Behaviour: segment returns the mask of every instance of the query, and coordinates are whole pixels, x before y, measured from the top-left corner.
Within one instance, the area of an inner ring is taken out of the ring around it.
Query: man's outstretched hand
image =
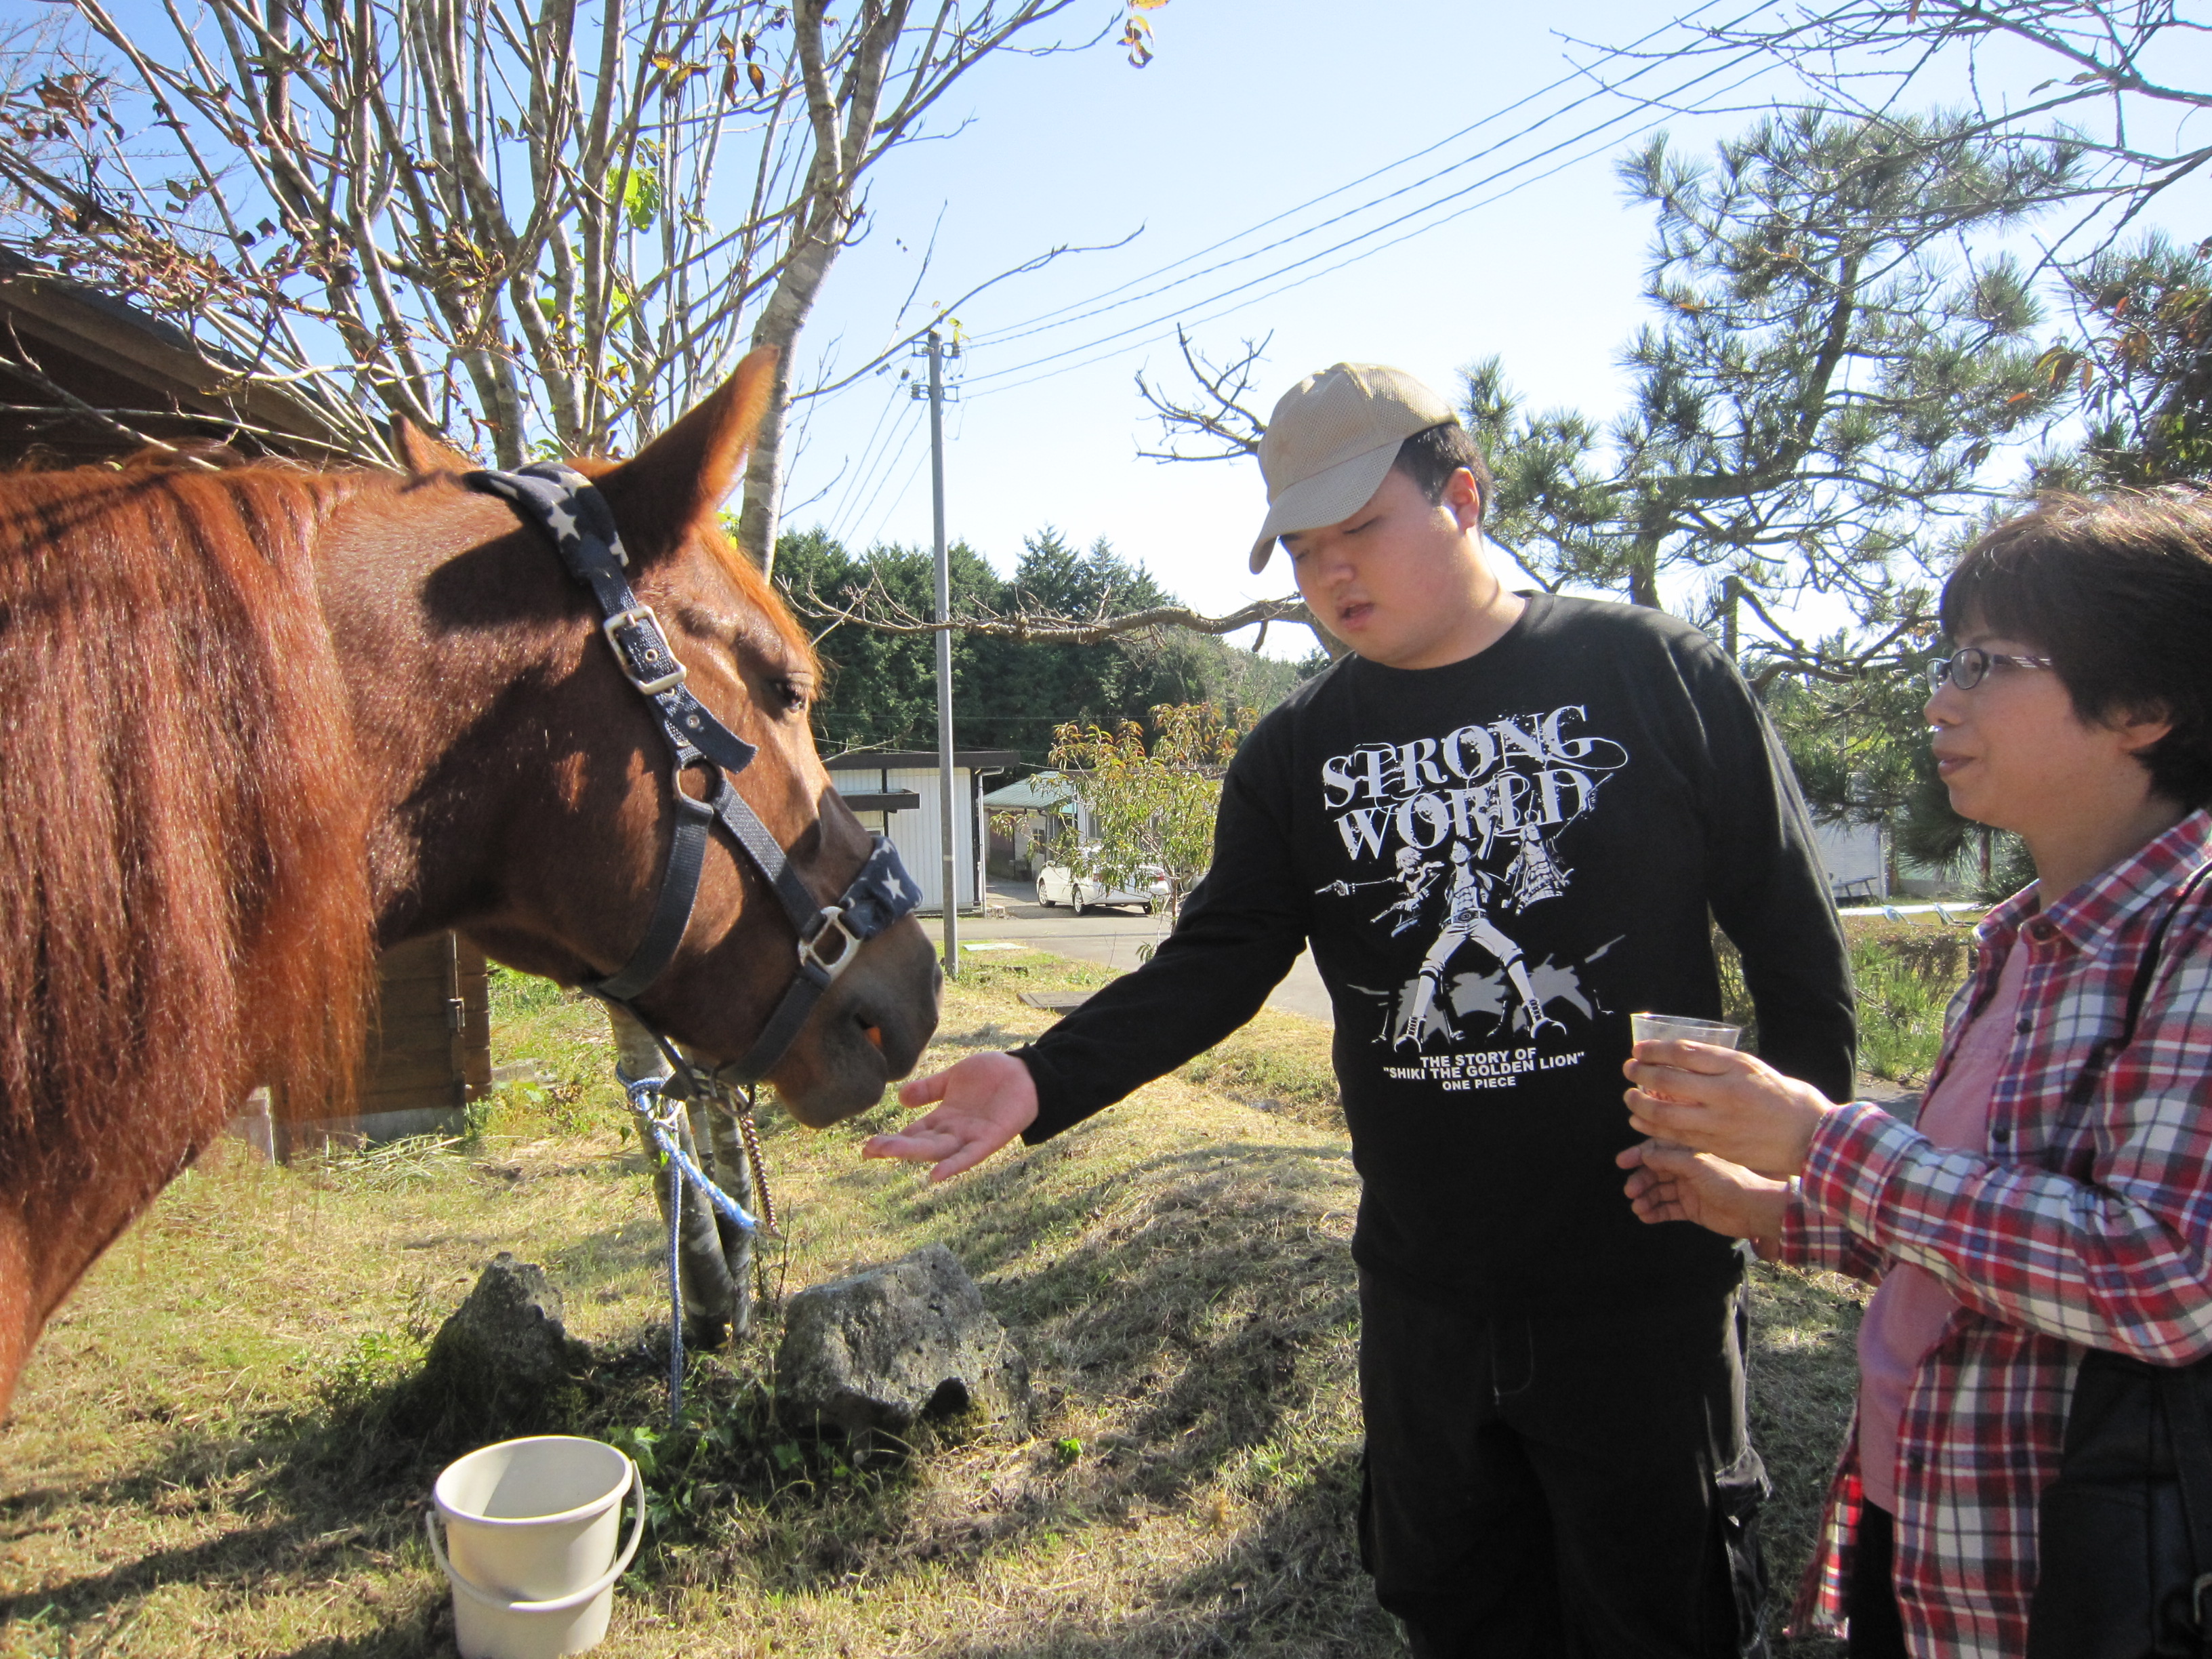
[[[941,1073],[908,1080],[899,1090],[900,1103],[910,1109],[934,1103],[936,1108],[898,1133],[872,1136],[862,1147],[862,1156],[931,1164],[930,1180],[939,1182],[970,1168],[1021,1134],[1037,1117],[1037,1096],[1029,1067],[1008,1053],[974,1054]]]

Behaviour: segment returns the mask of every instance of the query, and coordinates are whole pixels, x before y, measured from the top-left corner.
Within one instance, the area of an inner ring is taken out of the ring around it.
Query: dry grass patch
[[[1333,1068],[1333,1028],[1317,1021],[1264,1007],[1244,1029],[1184,1066],[1179,1075],[1193,1083],[1260,1110],[1279,1114],[1313,1127],[1340,1133],[1346,1129],[1341,1096]]]
[[[1275,1014],[1115,1113],[944,1188],[854,1156],[854,1128],[811,1134],[772,1115],[763,1127],[787,1236],[769,1271],[786,1291],[942,1239],[1030,1352],[1037,1395],[1029,1423],[929,1430],[908,1453],[819,1440],[775,1417],[769,1373],[776,1320],[748,1347],[697,1358],[685,1428],[666,1428],[661,1237],[642,1160],[626,1134],[595,1010],[517,981],[500,986],[501,1058],[537,1057],[549,1074],[491,1103],[469,1146],[413,1145],[271,1170],[231,1146],[210,1155],[103,1261],[39,1350],[0,1449],[0,1656],[293,1655],[343,1659],[452,1651],[445,1594],[421,1542],[419,1508],[434,1469],[463,1448],[410,1429],[410,1384],[429,1334],[500,1249],[544,1263],[600,1363],[548,1416],[626,1444],[653,1467],[656,1527],[619,1603],[607,1655],[1377,1655],[1401,1650],[1357,1570],[1349,1524],[1357,1488],[1356,1309],[1346,1242],[1357,1196],[1320,1027]],[[1838,1341],[1848,1398],[1849,1338],[1833,1287],[1765,1275],[1757,1374],[1769,1460],[1796,1486],[1833,1448]],[[1049,1023],[1014,993],[1101,982],[1104,969],[1027,955],[967,965],[928,1064],[1018,1041]],[[1784,1498],[1774,1514],[1791,1531],[1806,1504]]]

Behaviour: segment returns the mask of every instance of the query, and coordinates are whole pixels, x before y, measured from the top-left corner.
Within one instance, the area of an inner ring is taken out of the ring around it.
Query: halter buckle
[[[639,605],[609,616],[601,624],[603,632],[624,674],[635,689],[647,696],[656,696],[684,683],[689,672],[675,656],[659,623],[657,615],[650,605]],[[649,629],[638,659],[649,661],[657,655],[664,658],[672,665],[671,672],[653,678],[642,677],[634,664],[632,653],[617,636],[618,630]]]
[[[815,932],[799,940],[796,951],[800,970],[825,987],[835,982],[852,963],[864,939],[847,922],[845,908],[838,904],[823,907]],[[821,953],[821,945],[834,932],[842,941],[842,946],[835,959],[825,959]]]

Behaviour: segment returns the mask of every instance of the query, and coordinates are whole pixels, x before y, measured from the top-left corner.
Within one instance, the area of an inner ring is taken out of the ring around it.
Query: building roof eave
[[[823,758],[824,768],[831,772],[858,770],[901,770],[935,769],[939,762],[939,752],[934,750],[853,750]],[[954,767],[978,773],[1006,769],[1021,763],[1020,751],[1012,750],[978,749],[954,750]]]

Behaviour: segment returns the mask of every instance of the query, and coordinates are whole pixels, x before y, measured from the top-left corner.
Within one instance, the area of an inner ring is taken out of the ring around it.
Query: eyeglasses
[[[1947,680],[1963,692],[1977,687],[1994,664],[2007,664],[2019,667],[2049,669],[2055,666],[2051,657],[1986,652],[1978,647],[1966,647],[1948,658],[1935,659],[1927,665],[1927,676],[1931,693],[1940,692]]]

